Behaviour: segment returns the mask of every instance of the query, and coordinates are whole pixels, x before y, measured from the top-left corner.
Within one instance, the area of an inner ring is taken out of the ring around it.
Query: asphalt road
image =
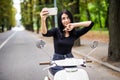
[[[43,53],[42,50],[38,49],[36,46],[36,39],[37,41],[38,37],[36,37],[29,32],[25,31],[13,32],[15,31],[9,31],[11,32],[2,33],[0,36],[0,44],[2,45],[0,49],[0,80],[43,80],[43,78],[45,75],[45,71],[42,70],[44,66],[40,66],[38,65],[40,61],[47,61],[48,57],[47,59],[46,54]]]
[[[9,32],[1,33],[0,34],[0,80],[43,80],[44,76],[47,74],[45,70],[44,72],[43,69],[45,66],[38,66],[39,62],[46,61],[50,60],[53,52],[53,46],[50,45],[53,43],[47,43],[46,47],[43,49],[38,49],[36,46],[36,41],[41,37],[39,36],[27,31],[7,31]],[[120,80],[120,78],[117,72],[114,72],[109,69],[106,68],[98,64],[94,63],[89,63],[87,67],[88,68],[83,68],[88,72],[90,79],[91,80]]]

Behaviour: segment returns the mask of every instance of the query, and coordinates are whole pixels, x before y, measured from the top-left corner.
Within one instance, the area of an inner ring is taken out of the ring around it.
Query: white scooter
[[[45,76],[44,80],[89,80],[89,77],[87,73],[84,69],[78,68],[78,66],[81,66],[86,67],[86,62],[90,62],[92,61],[88,61],[85,59],[71,58],[67,58],[63,60],[58,60],[47,62],[41,62],[40,65],[50,65],[47,67],[43,69],[46,70],[47,68],[48,74],[49,75]],[[75,67],[66,68],[62,70],[61,70],[56,73],[55,73],[54,77],[49,70],[49,68],[57,66],[77,66]],[[94,41],[92,46],[91,47],[95,49],[91,49],[93,50],[89,52],[87,56],[89,55],[95,50],[98,43],[97,41]],[[41,48],[44,47],[45,42],[41,40],[38,42],[37,43],[37,47]]]

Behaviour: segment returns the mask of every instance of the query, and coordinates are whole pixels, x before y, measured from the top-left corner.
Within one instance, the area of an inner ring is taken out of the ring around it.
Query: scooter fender
[[[78,69],[74,70],[70,71],[72,70],[65,70],[67,69],[59,71],[55,74],[54,79],[55,80],[89,80],[89,78],[87,72],[83,69]]]

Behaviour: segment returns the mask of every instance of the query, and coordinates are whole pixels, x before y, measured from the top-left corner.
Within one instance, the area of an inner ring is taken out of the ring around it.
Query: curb
[[[99,60],[93,57],[89,56],[87,56],[88,59],[92,59],[91,60],[103,65],[109,68],[118,72],[120,72],[120,68],[114,66],[110,64]],[[80,55],[85,57],[85,55],[83,54],[79,54],[79,52],[73,49],[73,53],[74,52]]]

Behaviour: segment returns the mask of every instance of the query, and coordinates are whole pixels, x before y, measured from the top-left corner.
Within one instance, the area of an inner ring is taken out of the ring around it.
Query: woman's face
[[[68,24],[71,22],[70,19],[67,14],[63,13],[61,17],[62,23],[65,28],[67,25]]]

